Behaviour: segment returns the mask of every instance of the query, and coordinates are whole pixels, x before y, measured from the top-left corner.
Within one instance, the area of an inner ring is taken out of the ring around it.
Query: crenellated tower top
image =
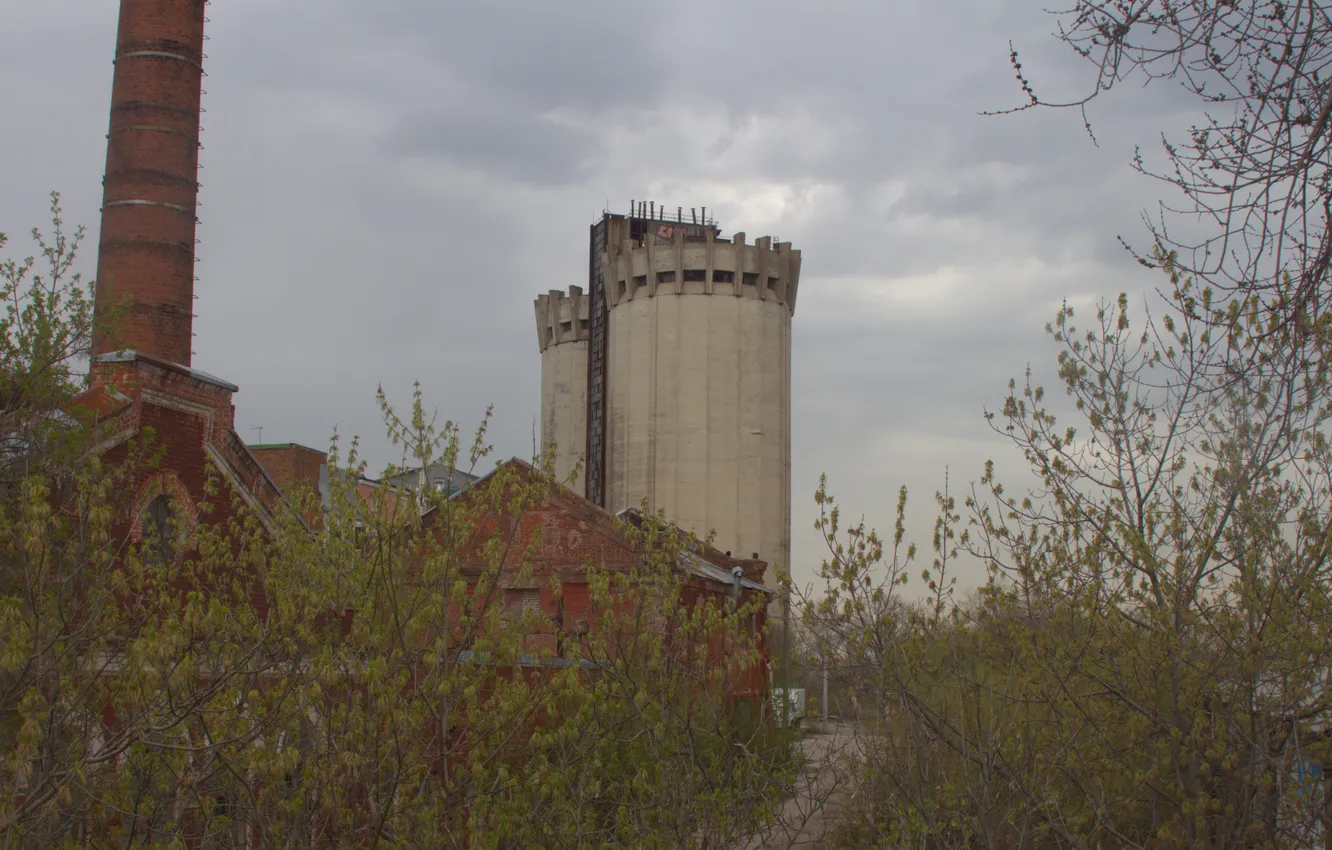
[[[789,313],[794,314],[802,255],[787,242],[774,242],[772,237],[762,237],[748,244],[745,233],[738,232],[728,239],[720,237],[715,226],[697,227],[662,222],[639,236],[624,234],[616,241],[608,241],[605,259],[606,300],[610,309],[637,298],[664,295],[728,295],[776,302],[785,305]]]
[[[538,296],[534,302],[539,350],[545,352],[551,345],[587,340],[589,332],[589,304],[582,287],[572,285],[568,293],[553,289],[547,294]]]

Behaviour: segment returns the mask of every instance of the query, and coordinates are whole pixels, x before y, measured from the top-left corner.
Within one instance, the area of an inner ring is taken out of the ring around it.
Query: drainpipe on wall
[[[740,598],[741,583],[744,573],[743,568],[737,565],[732,568],[733,585],[732,594],[734,604],[738,607]]]

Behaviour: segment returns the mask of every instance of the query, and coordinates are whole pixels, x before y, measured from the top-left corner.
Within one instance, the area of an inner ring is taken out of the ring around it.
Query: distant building
[[[326,452],[295,443],[248,444],[247,448],[284,493],[293,493],[303,486],[319,496],[324,508],[329,508],[331,489],[331,474]],[[424,479],[427,486],[448,496],[458,493],[477,480],[478,476],[460,469],[449,469],[443,465],[435,465],[423,476],[420,468],[404,470],[380,479],[361,477],[357,483],[366,494],[380,484],[397,493],[414,492]]]
[[[433,465],[424,474],[420,468],[406,470],[388,476],[378,481],[392,488],[413,491],[422,485],[423,479],[426,486],[447,496],[451,496],[465,489],[477,480],[478,476],[457,468],[451,469],[443,465]]]

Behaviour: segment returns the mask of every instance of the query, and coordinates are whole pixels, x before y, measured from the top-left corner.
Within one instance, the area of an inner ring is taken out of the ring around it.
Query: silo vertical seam
[[[744,402],[743,389],[745,337],[743,317],[745,313],[743,299],[736,302],[735,317],[736,360],[734,397],[737,401],[735,428],[735,459],[737,474],[732,496],[735,522],[734,545],[739,546],[743,535],[744,519],[741,491],[744,489],[741,483],[745,445],[744,434]]]
[[[652,297],[647,303],[653,314],[651,349],[651,361],[649,373],[647,448],[647,480],[645,490],[649,499],[649,508],[655,512],[657,508],[656,473],[658,398],[658,365],[660,361],[659,352],[661,342],[660,329],[660,302]]]
[[[783,512],[782,537],[782,557],[786,559],[785,567],[788,573],[791,569],[791,313],[784,303],[781,308],[788,311],[782,313],[783,346],[786,350],[786,373],[782,377],[783,392],[782,405],[782,417],[785,421],[786,443],[783,453],[785,460],[786,468],[782,478],[782,498]]]
[[[686,443],[684,423],[685,397],[688,385],[683,368],[678,368],[675,398],[676,431],[675,436],[676,443],[675,456],[678,468],[686,448]],[[677,351],[676,357],[677,363],[682,362],[686,348],[684,337],[685,330],[683,285],[681,280],[677,290],[676,302],[679,308]],[[686,502],[681,491],[683,476],[676,475],[673,484],[673,501],[677,516],[681,513]],[[706,499],[706,471],[708,467],[704,466],[703,491]],[[705,363],[706,361],[706,333],[704,335]],[[706,463],[707,453],[706,440],[704,448]],[[706,392],[706,381],[703,390]]]

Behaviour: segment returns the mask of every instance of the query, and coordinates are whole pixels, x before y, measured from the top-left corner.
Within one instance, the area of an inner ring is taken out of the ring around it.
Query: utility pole
[[[821,700],[822,718],[822,733],[827,734],[829,730],[828,695],[828,674],[826,657],[826,653],[822,660],[822,696]]]
[[[783,638],[782,661],[782,676],[786,699],[790,700],[790,690],[791,686],[789,665],[790,665],[789,639],[790,627],[790,582],[788,578],[787,586],[784,590],[783,609]]]

